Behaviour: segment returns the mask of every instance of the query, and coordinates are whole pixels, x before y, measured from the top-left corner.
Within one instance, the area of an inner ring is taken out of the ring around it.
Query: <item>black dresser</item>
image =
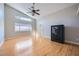
[[[64,25],[52,25],[51,28],[51,40],[54,41],[61,43],[64,43]]]

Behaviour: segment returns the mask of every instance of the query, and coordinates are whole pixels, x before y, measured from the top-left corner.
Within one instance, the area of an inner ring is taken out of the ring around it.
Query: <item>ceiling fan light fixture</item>
[[[35,3],[32,4],[34,5],[30,8],[27,8],[32,12],[28,12],[26,13],[31,13],[33,15],[31,16],[40,15],[38,12],[41,11],[39,9],[35,9]]]

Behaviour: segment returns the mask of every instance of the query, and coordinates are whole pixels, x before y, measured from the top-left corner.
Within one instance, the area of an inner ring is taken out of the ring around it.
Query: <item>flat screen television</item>
[[[51,40],[56,42],[63,43],[64,43],[64,25],[52,25],[51,28]]]

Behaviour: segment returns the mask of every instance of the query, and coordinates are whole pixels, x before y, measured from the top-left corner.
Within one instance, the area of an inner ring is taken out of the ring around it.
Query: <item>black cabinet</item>
[[[64,43],[64,25],[52,25],[51,28],[51,40],[54,41],[62,43]]]

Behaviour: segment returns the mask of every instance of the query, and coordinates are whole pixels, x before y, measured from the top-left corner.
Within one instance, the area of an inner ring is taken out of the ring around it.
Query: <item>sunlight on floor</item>
[[[26,40],[21,41],[17,43],[16,42],[15,49],[15,50],[17,53],[17,55],[21,55],[24,54],[22,55],[26,54],[24,55],[28,54],[27,55],[32,53],[32,39],[28,39]],[[16,53],[15,53],[15,54],[16,54]]]
[[[33,37],[38,38],[39,37],[39,33],[34,31],[33,34],[32,32]]]

